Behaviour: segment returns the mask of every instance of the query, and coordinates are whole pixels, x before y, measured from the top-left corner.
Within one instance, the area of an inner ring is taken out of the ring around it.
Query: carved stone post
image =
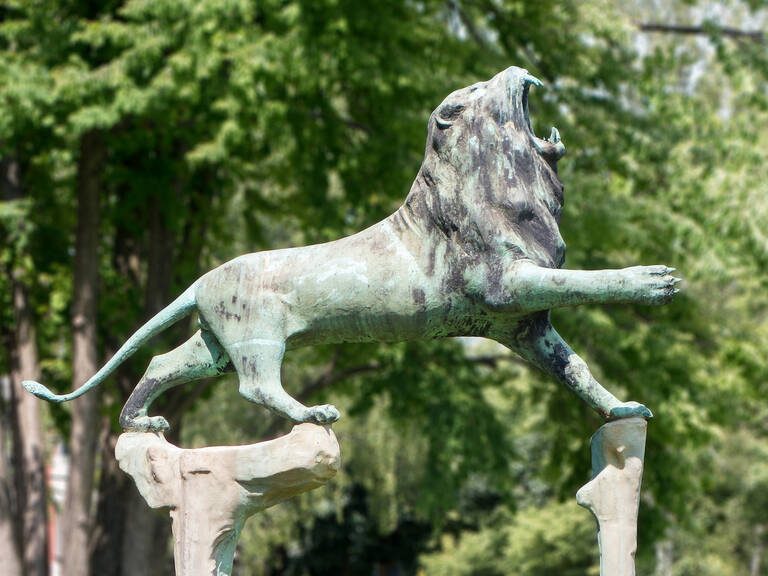
[[[174,556],[177,576],[227,576],[231,574],[235,548],[246,519],[253,514],[298,494],[321,486],[336,473],[340,464],[340,451],[338,443],[331,429],[313,424],[299,424],[290,433],[277,439],[245,446],[181,449],[167,442],[161,434],[136,432],[122,433],[116,447],[116,456],[122,469],[132,477],[145,501],[151,508],[170,507],[174,539]]]
[[[637,523],[641,482],[642,478],[647,422],[641,418],[627,418],[604,424],[593,436],[591,442],[593,478],[579,490],[576,496],[578,504],[589,509],[597,519],[600,554],[600,576],[635,576],[634,558],[637,547]]]

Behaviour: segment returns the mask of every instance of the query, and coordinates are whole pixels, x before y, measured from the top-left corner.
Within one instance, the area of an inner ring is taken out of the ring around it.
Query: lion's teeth
[[[554,127],[552,127],[550,136],[546,139],[548,142],[553,143],[557,143],[561,141],[561,138],[558,130]]]
[[[532,84],[536,86],[541,87],[543,86],[543,83],[538,79],[528,73],[526,73],[523,78],[524,83],[528,84]]]

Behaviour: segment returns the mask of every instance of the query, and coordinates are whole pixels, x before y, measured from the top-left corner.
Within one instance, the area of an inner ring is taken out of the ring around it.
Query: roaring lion
[[[188,341],[172,351],[154,358],[123,408],[119,423],[128,430],[163,430],[169,426],[164,418],[146,414],[152,401],[164,391],[179,384],[236,370],[241,396],[293,421],[327,423],[340,418],[333,405],[306,407],[283,390],[280,371],[285,350],[323,343],[412,340],[459,336],[479,336],[494,339],[560,381],[606,419],[653,416],[644,405],[620,401],[597,382],[586,365],[550,325],[549,309],[582,304],[624,302],[663,304],[677,292],[671,268],[661,265],[597,271],[563,270],[566,246],[558,230],[565,190],[556,173],[556,163],[566,152],[556,128],[548,139],[539,139],[531,130],[527,102],[530,86],[542,84],[525,70],[513,66],[488,80],[451,93],[430,116],[424,160],[404,204],[388,218],[354,235],[324,244],[248,254],[230,261],[205,274],[164,309],[142,326],[92,378],[71,394],[56,395],[34,381],[23,382],[27,390],[44,399],[61,402],[78,397],[99,384],[149,338],[197,310],[200,328]]]

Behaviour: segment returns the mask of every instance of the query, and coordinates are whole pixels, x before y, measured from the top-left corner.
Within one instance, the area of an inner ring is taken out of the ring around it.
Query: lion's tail
[[[93,376],[79,388],[68,394],[59,395],[52,393],[49,389],[37,382],[28,380],[21,382],[25,389],[40,398],[55,402],[65,402],[77,398],[97,386],[105,379],[123,362],[136,352],[139,347],[152,337],[191,313],[195,307],[195,284],[193,284],[168,306],[159,312],[133,334],[105,365]]]

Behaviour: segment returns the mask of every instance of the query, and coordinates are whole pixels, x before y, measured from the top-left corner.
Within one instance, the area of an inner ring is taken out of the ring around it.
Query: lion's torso
[[[542,267],[561,267],[566,250],[558,228],[564,192],[552,162],[536,151],[536,140],[524,122],[524,95],[509,98],[525,86],[520,69],[509,69],[487,83],[455,92],[431,116],[424,160],[404,205],[390,217],[355,235],[325,244],[250,254],[235,259],[206,274],[196,285],[196,303],[204,325],[208,325],[224,346],[259,339],[294,346],[353,341],[391,341],[461,335],[482,336],[490,334],[495,323],[503,321],[507,327],[523,314],[514,290],[514,262],[527,259]]]
[[[500,261],[470,257],[450,239],[428,232],[418,236],[403,234],[403,215],[395,215],[357,234],[330,243],[248,254],[226,263],[202,277],[196,289],[197,306],[203,321],[224,345],[258,338],[282,340],[290,347],[341,342],[395,341],[452,336],[484,336],[489,332],[496,317],[503,315],[508,324],[513,307],[512,295],[507,296],[510,306],[499,311],[497,302],[485,297],[485,293],[499,297],[501,276],[493,269],[505,265]]]

